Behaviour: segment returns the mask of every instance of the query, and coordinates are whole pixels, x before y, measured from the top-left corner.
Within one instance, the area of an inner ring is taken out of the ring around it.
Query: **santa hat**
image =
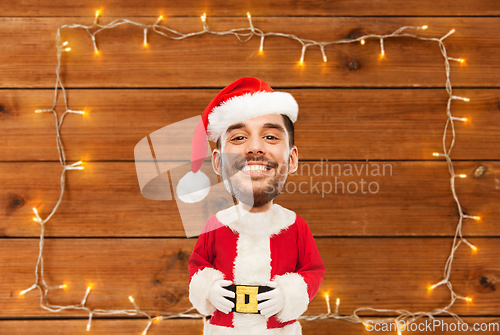
[[[230,125],[258,116],[268,114],[284,114],[294,123],[297,119],[299,106],[291,94],[284,92],[276,92],[265,82],[259,79],[251,77],[245,77],[237,80],[219,92],[205,109],[198,124],[194,130],[191,155],[191,171],[181,178],[177,186],[177,195],[183,202],[190,203],[201,201],[209,192],[210,180],[200,169],[205,158],[208,148],[207,136],[212,141],[217,141]]]

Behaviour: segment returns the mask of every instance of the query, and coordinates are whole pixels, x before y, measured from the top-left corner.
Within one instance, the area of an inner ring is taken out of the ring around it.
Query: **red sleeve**
[[[276,276],[274,280],[279,284],[284,295],[285,303],[283,309],[275,315],[280,322],[287,322],[296,319],[306,311],[309,303],[314,297],[318,291],[324,277],[325,271],[325,267],[320,256],[319,252],[311,232],[306,222],[298,216],[295,221],[297,238],[297,259],[295,271]]]
[[[214,221],[212,216],[206,223],[201,234],[200,234],[188,262],[188,268],[190,277],[190,281],[195,273],[207,267],[213,267],[214,255],[214,238],[213,234],[214,230]]]
[[[298,245],[299,252],[296,272],[302,276],[307,284],[307,290],[309,297],[309,303],[314,298],[317,293],[324,278],[325,272],[325,267],[316,244],[313,236],[307,224],[300,216],[298,219],[298,234],[299,232]]]
[[[215,231],[218,222],[213,215],[207,222],[202,232],[197,241],[194,249],[188,261],[188,268],[190,276],[189,291],[189,299],[193,305],[201,314],[208,315],[213,314],[216,309],[209,301],[208,298],[211,286],[218,280],[224,279],[224,274],[220,271],[214,268],[213,264],[214,260],[215,235]]]

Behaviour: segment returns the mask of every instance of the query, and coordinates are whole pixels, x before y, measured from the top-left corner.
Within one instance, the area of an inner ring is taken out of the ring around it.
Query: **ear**
[[[214,172],[218,175],[220,175],[220,165],[221,167],[220,161],[221,155],[218,149],[214,149],[212,153],[212,165]]]
[[[298,148],[294,145],[291,149],[289,163],[289,172],[290,174],[295,172],[298,168]]]

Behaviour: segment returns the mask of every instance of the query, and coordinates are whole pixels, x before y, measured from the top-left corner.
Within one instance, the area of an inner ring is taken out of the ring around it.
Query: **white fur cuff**
[[[219,280],[224,279],[224,275],[221,271],[211,268],[207,267],[199,271],[194,274],[189,285],[189,300],[193,305],[201,314],[206,315],[212,315],[216,308],[209,302],[208,297],[212,286],[215,282]]]
[[[275,276],[274,280],[277,282],[283,293],[285,298],[284,307],[276,316],[279,321],[284,322],[297,319],[301,315],[307,310],[309,302],[309,296],[307,290],[307,285],[302,276],[296,273],[287,273],[280,276]]]

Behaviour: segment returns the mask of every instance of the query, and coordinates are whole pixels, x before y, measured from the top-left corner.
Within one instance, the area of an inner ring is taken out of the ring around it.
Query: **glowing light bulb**
[[[429,26],[425,25],[421,27],[423,30],[427,29],[428,27]]]
[[[33,208],[33,212],[35,213],[35,218],[33,218],[33,220],[39,223],[42,223],[42,221],[39,215],[37,210],[35,209],[37,208]]]
[[[439,153],[434,152],[433,155],[434,156],[439,156]]]
[[[131,296],[129,296],[130,303],[131,301],[133,304],[134,300],[132,296]]]
[[[202,22],[205,22],[206,20],[206,13],[203,13],[203,15],[201,17]]]
[[[385,56],[385,51],[383,50],[382,49],[381,54],[382,57]]]
[[[465,174],[459,174],[459,177],[461,178],[465,178],[468,176]]]
[[[474,251],[477,251],[477,247],[476,247],[473,245],[471,245],[471,249]]]
[[[100,15],[100,10],[97,10],[95,16],[96,20]]]
[[[65,41],[65,43],[64,41],[62,45],[65,46],[68,44],[68,41]]]
[[[99,54],[99,50],[96,49],[95,52],[96,56],[97,55]]]
[[[65,48],[64,50],[68,52],[69,51],[72,49],[69,47]]]
[[[337,306],[339,306],[340,302],[340,300],[341,299],[337,298],[336,303]]]
[[[248,13],[247,11],[247,16],[250,20],[251,16],[249,12]]]
[[[159,21],[163,20],[163,16],[161,14],[158,19]]]
[[[90,324],[87,324],[87,326],[86,330],[89,331],[90,329]]]
[[[473,216],[472,218],[475,220],[479,220],[482,218],[479,216]]]
[[[361,45],[364,45],[365,44],[365,40],[363,39],[360,40]]]
[[[323,57],[324,62],[327,62],[327,59],[325,54]]]

